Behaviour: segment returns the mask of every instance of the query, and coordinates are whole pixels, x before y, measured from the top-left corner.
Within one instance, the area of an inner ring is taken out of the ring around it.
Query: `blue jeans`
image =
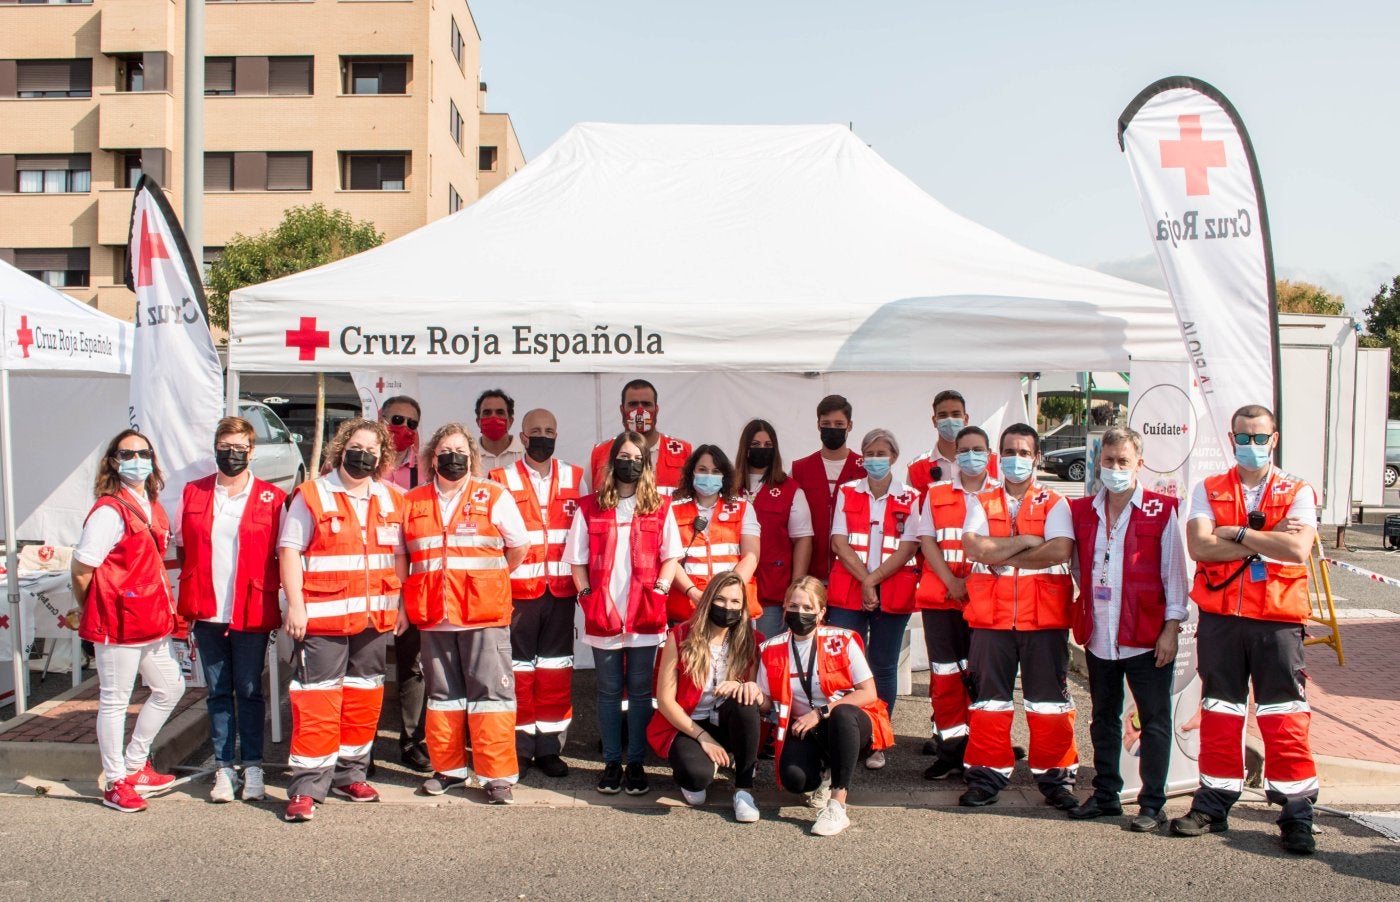
[[[755,629],[762,633],[765,639],[772,638],[787,629],[784,620],[784,610],[782,604],[763,606],[761,615],[754,622]]]
[[[866,654],[874,679],[877,696],[885,702],[892,715],[897,695],[899,658],[904,634],[911,614],[891,614],[878,609],[871,611],[828,607],[825,620],[830,625],[855,631],[865,644]]]
[[[236,762],[234,724],[236,706],[237,736],[244,766],[261,765],[263,758],[263,736],[265,709],[262,680],[269,634],[265,632],[248,632],[230,629],[227,624],[197,621],[192,630],[208,688],[206,704],[210,722],[210,733],[216,761],[219,767],[229,766]]]
[[[657,646],[647,646],[613,650],[593,649],[597,680],[598,714],[605,764],[621,763],[622,702],[625,676],[627,703],[628,762],[640,765],[644,762],[647,749],[646,730],[653,715],[652,697],[654,664]]]

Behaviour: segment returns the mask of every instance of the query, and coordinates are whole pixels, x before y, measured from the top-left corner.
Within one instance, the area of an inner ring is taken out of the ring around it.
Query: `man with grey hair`
[[[1075,535],[1079,587],[1073,630],[1076,641],[1085,647],[1092,703],[1091,734],[1095,764],[1094,794],[1067,814],[1073,820],[1122,815],[1119,796],[1124,784],[1119,767],[1123,736],[1124,680],[1131,692],[1136,709],[1141,787],[1138,794],[1139,813],[1128,822],[1132,832],[1152,832],[1165,823],[1165,788],[1172,738],[1171,698],[1180,625],[1187,617],[1187,579],[1184,549],[1177,516],[1178,499],[1145,490],[1137,480],[1142,464],[1142,437],[1130,428],[1114,427],[1104,434],[1099,460],[1101,485],[1097,493],[1070,502]]]

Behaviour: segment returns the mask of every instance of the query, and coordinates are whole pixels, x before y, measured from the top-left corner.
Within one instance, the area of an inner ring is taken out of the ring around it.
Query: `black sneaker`
[[[985,807],[996,803],[999,797],[999,793],[979,788],[970,788],[959,797],[959,805],[966,807]]]
[[[606,764],[597,784],[597,792],[604,794],[618,794],[622,788],[623,769],[621,763],[613,762]]]
[[[635,762],[627,764],[623,784],[625,794],[637,796],[647,794],[650,790],[648,779],[642,764]]]
[[[926,769],[923,774],[924,778],[932,781],[943,780],[962,775],[965,767],[957,763],[940,759]]]
[[[568,764],[558,755],[546,755],[534,759],[534,765],[548,777],[557,779],[567,776],[569,772]]]
[[[1176,835],[1194,837],[1209,833],[1226,832],[1228,828],[1228,818],[1217,818],[1194,809],[1182,817],[1174,819],[1170,822],[1170,832]]]
[[[1068,812],[1076,809],[1080,806],[1078,800],[1070,789],[1063,787],[1057,787],[1045,796],[1045,803],[1061,811]]]
[[[927,756],[937,755],[939,750],[936,737],[927,739],[924,743],[921,749],[921,754]]]
[[[1300,855],[1306,855],[1313,854],[1316,849],[1316,843],[1311,823],[1296,821],[1280,826],[1281,845],[1288,852]]]
[[[432,773],[433,769],[430,758],[421,746],[416,743],[402,746],[400,752],[400,761],[407,768],[418,773]]]
[[[1070,819],[1079,820],[1085,820],[1108,816],[1116,817],[1122,815],[1123,811],[1120,804],[1100,801],[1096,796],[1091,795],[1081,804],[1071,809],[1067,809],[1067,814]]]

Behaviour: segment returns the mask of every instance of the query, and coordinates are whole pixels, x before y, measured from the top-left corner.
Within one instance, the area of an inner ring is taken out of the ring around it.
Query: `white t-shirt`
[[[85,524],[78,545],[74,548],[73,557],[83,563],[94,568],[100,566],[126,533],[125,524],[120,513],[108,504],[91,512]],[[150,502],[144,495],[123,487],[121,497],[128,503],[138,507],[149,522],[151,514]]]
[[[811,678],[811,696],[810,703],[800,673],[800,668],[805,667],[813,650],[815,632],[804,639],[795,639],[795,649],[789,648],[789,668],[792,702],[789,720],[794,720],[825,704],[829,701],[821,689],[817,666],[813,660]],[[850,675],[853,687],[874,677],[864,653],[855,642],[847,644],[847,654],[850,666]],[[757,683],[765,696],[772,696],[766,667],[759,667]]]
[[[636,508],[635,496],[620,498],[616,511],[617,539],[609,590],[620,618],[625,622],[631,578],[630,543],[630,528]],[[587,566],[590,562],[590,538],[586,521],[581,510],[575,514],[567,536],[562,561],[567,564]],[[624,633],[618,636],[600,637],[584,634],[582,640],[592,647],[608,650],[656,645],[660,644],[665,631],[654,634]],[[660,559],[663,563],[681,557],[685,550],[673,515],[668,507],[663,523],[660,545]]]
[[[315,534],[315,522],[310,509],[301,493],[297,492],[283,520],[277,546],[281,548],[293,548],[304,553]],[[365,522],[368,516],[370,493],[378,493],[381,507],[392,502],[396,508],[400,503],[393,500],[389,489],[375,481],[367,482],[363,495],[352,495],[347,492],[337,469],[332,471],[323,478],[328,489],[332,493],[345,493],[350,501],[362,538],[366,537]],[[401,527],[393,550],[398,554],[406,553]]]
[[[842,473],[845,468],[848,457],[843,458],[839,460],[832,460],[822,457],[822,461],[825,469],[829,498],[834,496]]]
[[[510,549],[529,544],[529,535],[514,498],[509,492],[502,492],[491,511],[490,522],[500,532],[505,545]],[[482,481],[470,476],[456,491],[446,495],[436,486],[440,515],[444,524],[449,523],[462,498],[473,489],[473,483]],[[445,618],[437,623],[421,627],[424,631],[463,631],[469,628],[455,624]]]
[[[725,680],[728,667],[729,647],[727,638],[719,643],[710,643],[711,667],[701,695],[691,715],[693,721],[708,721],[718,723],[714,692],[718,685]]]
[[[788,517],[787,530],[790,538],[799,538],[815,536],[812,524],[810,506],[802,488],[796,488]],[[763,473],[749,474],[746,497],[751,504],[756,493],[763,489]]]
[[[483,446],[480,446],[480,458],[481,476],[485,477],[495,469],[512,467],[525,456],[525,447],[521,441],[518,434],[512,434],[507,447],[499,454],[493,454]]]
[[[227,489],[216,481],[213,496],[214,508],[211,535],[211,571],[216,608],[215,613],[208,621],[218,623],[230,623],[232,618],[233,594],[239,539],[239,527],[251,494],[253,480],[250,474],[239,493],[230,496]],[[182,520],[183,516],[183,494],[172,524],[176,544],[183,546]]]
[[[1288,511],[1288,516],[1297,519],[1314,528],[1317,526],[1317,503],[1315,491],[1311,486],[1304,484],[1299,490]],[[1215,520],[1203,479],[1193,490],[1188,520],[1205,519],[1214,524]],[[1250,511],[1259,510],[1263,492],[1271,482],[1277,482],[1280,471],[1272,467],[1270,472],[1253,490],[1241,484],[1244,489],[1246,510]]]
[[[750,536],[756,538],[760,536],[760,527],[752,504],[746,502],[741,525],[740,536]],[[698,514],[706,517],[710,523],[714,523],[714,512],[716,505],[724,503],[720,496],[716,496],[709,506],[703,506],[698,497],[693,499]]]
[[[1071,510],[1068,501],[1062,497],[1048,513],[1045,522],[1044,540],[1048,541],[1057,538],[1075,538]],[[979,499],[974,495],[969,497],[966,516],[963,528],[965,534],[969,533],[984,536],[989,534],[988,520]],[[1014,520],[1020,507],[1020,500],[1014,498],[1008,493],[1004,493],[1004,497],[1008,504],[1010,516]],[[1028,495],[1040,490],[1038,486],[1032,486],[1026,490]]]
[[[927,493],[921,507],[918,533],[920,537],[928,536],[937,539],[937,529],[933,520],[929,497],[931,493]],[[968,505],[975,503],[976,495],[1001,485],[996,481],[984,476],[982,485],[976,492],[970,492],[963,488],[960,481],[954,481],[954,485],[968,498]]]
[[[887,493],[877,498],[871,492],[868,479],[860,479],[848,484],[870,497],[870,532],[869,549],[880,548],[883,542],[884,517],[887,498],[907,492],[914,494],[899,479],[891,478]],[[847,536],[846,514],[844,508],[844,493],[838,495],[832,522],[831,536]],[[912,509],[910,516],[906,516],[900,541],[918,544],[920,517],[916,509]],[[873,571],[878,568],[883,559],[881,555],[867,554],[867,571]]]

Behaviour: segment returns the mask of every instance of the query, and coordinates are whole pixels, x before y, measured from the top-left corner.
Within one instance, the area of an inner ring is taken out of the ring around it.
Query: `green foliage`
[[[370,222],[355,222],[347,211],[326,209],[322,204],[288,208],[281,223],[274,229],[252,236],[236,235],[227,243],[219,260],[209,268],[207,295],[211,324],[227,330],[229,296],[235,290],[320,266],[380,245],[384,237]]]
[[[1400,274],[1388,285],[1382,285],[1364,312],[1366,323],[1366,333],[1360,336],[1360,344],[1365,347],[1389,347],[1391,351],[1390,374],[1390,408],[1389,413],[1392,418],[1400,418]]]
[[[1346,311],[1345,304],[1342,298],[1314,284],[1300,281],[1279,280],[1276,285],[1277,306],[1280,312],[1288,313],[1335,315],[1343,315]]]
[[[1071,418],[1073,422],[1078,422],[1082,416],[1084,403],[1082,396],[1064,395],[1039,397],[1039,411],[1046,428],[1056,426],[1067,417]]]

